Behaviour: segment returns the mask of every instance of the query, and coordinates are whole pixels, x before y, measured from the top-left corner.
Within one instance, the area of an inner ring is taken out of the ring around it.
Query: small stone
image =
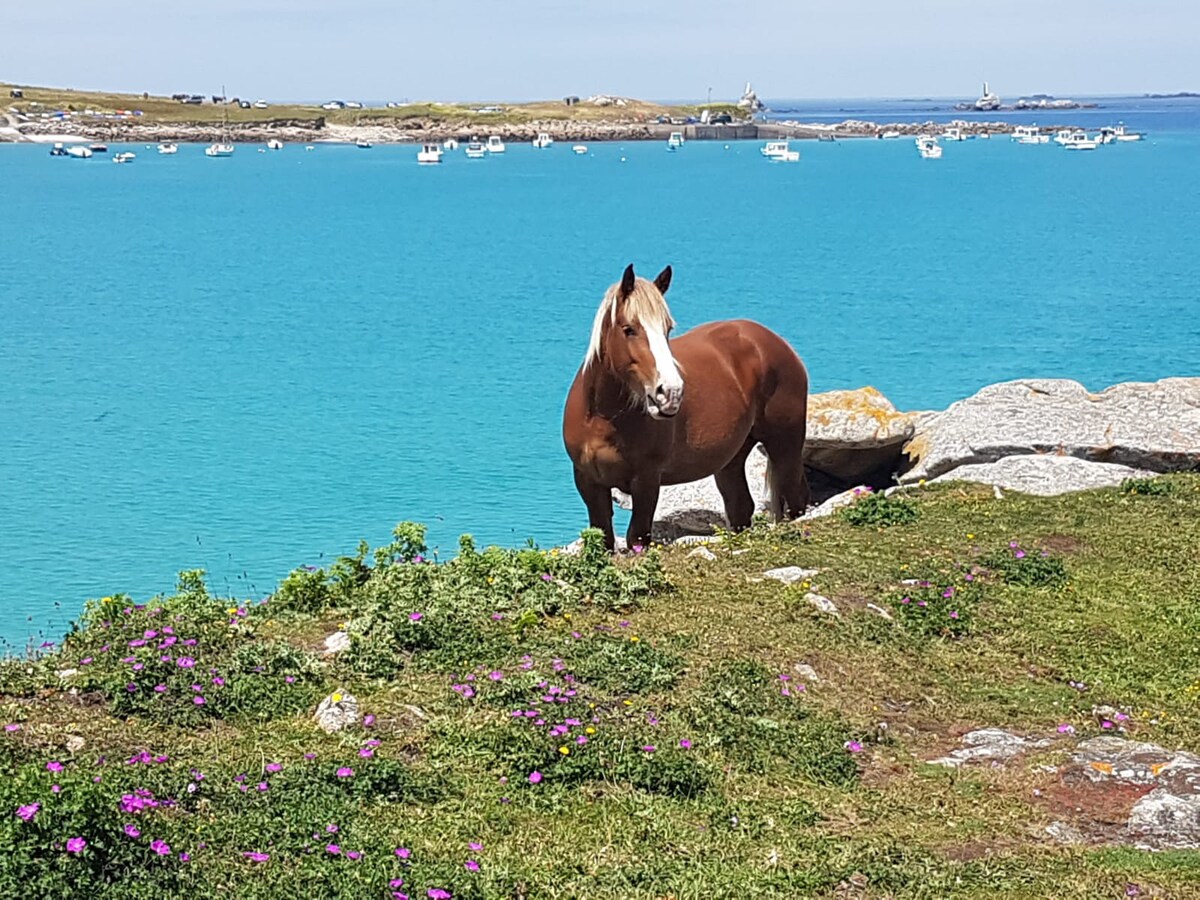
[[[687,554],[687,558],[697,558],[708,561],[715,561],[718,557],[705,547],[701,546],[694,549]]]
[[[764,577],[776,580],[786,584],[791,584],[803,580],[811,579],[818,574],[819,569],[807,569],[795,566],[789,566],[769,570],[763,573]]]
[[[78,669],[72,668],[68,668],[66,669],[60,670],[56,673],[58,678],[62,680],[67,680],[78,674]]]
[[[820,684],[823,680],[811,665],[804,663],[798,663],[793,666],[793,671],[807,682],[813,684]]]
[[[66,744],[67,751],[71,753],[77,753],[83,750],[86,745],[86,741],[82,736],[76,735],[71,735],[67,737]]]
[[[342,652],[350,648],[351,644],[351,639],[349,634],[344,631],[338,631],[328,636],[324,642],[325,654],[332,655]]]
[[[1056,821],[1045,827],[1045,832],[1057,842],[1062,844],[1073,845],[1081,844],[1085,842],[1085,837],[1080,831],[1067,823],[1059,821]]]
[[[985,728],[970,732],[962,736],[961,741],[964,747],[951,752],[948,756],[932,760],[930,764],[956,768],[968,762],[979,761],[988,761],[996,763],[1009,759],[1027,750],[1042,748],[1049,745],[1049,740],[1028,738],[997,728]]]
[[[359,722],[359,707],[357,699],[351,694],[339,689],[322,700],[318,706],[314,718],[319,728],[328,733],[335,733]]]
[[[828,598],[812,592],[809,592],[804,595],[804,601],[823,613],[835,616],[841,615],[836,605]]]

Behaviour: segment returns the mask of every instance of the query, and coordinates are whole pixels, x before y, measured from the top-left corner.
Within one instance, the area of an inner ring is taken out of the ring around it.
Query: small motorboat
[[[1066,149],[1075,151],[1086,150],[1096,150],[1101,140],[1089,137],[1085,132],[1081,130],[1072,133],[1067,139],[1061,142],[1062,146]]]
[[[161,155],[173,155],[178,152],[178,148],[176,144],[168,142],[157,144],[157,152]]]
[[[104,154],[108,152],[108,146],[103,143],[94,143],[89,145],[89,149],[94,153]]]
[[[235,151],[235,146],[231,143],[225,143],[215,143],[209,146],[205,150],[205,155],[211,158],[222,158],[232,156]]]
[[[486,146],[486,151],[491,154],[502,153],[506,152],[506,147],[500,137],[496,135],[493,135],[488,138]]]
[[[799,152],[790,149],[790,145],[788,140],[770,141],[760,148],[760,153],[765,157],[773,161],[788,162],[797,162],[800,158]]]
[[[682,132],[671,132],[667,142],[667,149],[670,151],[674,151],[682,147],[685,141]]]
[[[136,154],[132,152],[121,152],[112,157],[114,163],[130,163],[136,159]]]
[[[442,146],[445,151],[453,151],[458,149],[459,143],[456,138],[451,137],[442,142]]]
[[[267,141],[266,146],[266,150],[278,151],[284,148],[283,142],[275,138],[272,138]]]
[[[428,143],[423,145],[421,150],[417,153],[417,160],[419,164],[436,164],[442,162],[442,148],[437,143]]]
[[[938,144],[936,136],[923,135],[916,138],[915,143],[922,159],[941,159],[943,152],[943,148]]]
[[[306,145],[305,150],[307,152],[312,152],[316,148],[312,145]]]
[[[54,156],[64,157],[68,155],[67,151],[61,142],[56,142],[49,151],[49,155]]]
[[[882,133],[882,139],[897,139],[901,137],[901,132],[894,130],[889,130]]]
[[[483,144],[479,142],[471,142],[466,145],[465,152],[468,159],[483,159],[487,154],[487,150]]]
[[[356,142],[355,146],[360,149],[371,149],[373,145],[369,140],[360,138]]]
[[[73,146],[66,149],[66,155],[73,158],[82,159],[87,159],[92,157],[93,153],[89,148],[81,146]]]
[[[572,147],[573,154],[574,153],[577,155],[584,155],[588,153],[588,146],[581,144],[577,144]]]
[[[532,146],[536,149],[547,149],[553,144],[553,140],[549,134],[542,132],[544,133],[539,133],[532,143]]]

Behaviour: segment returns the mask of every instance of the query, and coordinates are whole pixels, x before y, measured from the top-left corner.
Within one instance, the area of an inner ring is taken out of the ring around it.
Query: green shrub
[[[982,594],[980,583],[972,571],[947,573],[937,573],[893,593],[888,601],[898,620],[909,633],[924,637],[961,637],[971,632],[975,622],[975,613]]]
[[[270,601],[272,613],[290,611],[308,614],[318,614],[331,606],[334,596],[325,571],[318,568],[303,567],[294,570],[283,580]]]
[[[1026,551],[1014,540],[1007,548],[999,549],[981,558],[980,563],[1008,584],[1025,587],[1051,587],[1063,585],[1068,579],[1067,567],[1062,559],[1045,551]]]
[[[588,684],[599,688],[624,694],[635,694],[666,689],[676,685],[684,670],[683,658],[657,649],[646,642],[630,638],[598,637],[570,644],[565,657],[576,677]]]
[[[919,518],[919,509],[915,503],[897,495],[889,496],[868,490],[850,505],[842,508],[840,512],[842,519],[852,526],[886,527],[910,524]]]
[[[1166,496],[1172,494],[1174,490],[1174,483],[1154,476],[1150,478],[1130,478],[1123,481],[1120,486],[1120,492],[1129,495],[1154,496]]]

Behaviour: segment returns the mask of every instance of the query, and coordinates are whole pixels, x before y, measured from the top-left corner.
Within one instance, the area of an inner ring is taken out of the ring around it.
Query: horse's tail
[[[779,474],[770,455],[768,453],[765,474],[766,487],[768,494],[769,509],[773,521],[778,522],[782,521],[784,517],[784,503],[783,488]]]

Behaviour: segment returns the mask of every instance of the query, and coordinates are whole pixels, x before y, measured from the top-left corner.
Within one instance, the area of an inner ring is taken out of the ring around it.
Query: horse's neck
[[[609,419],[631,410],[631,405],[626,388],[619,378],[600,361],[596,360],[586,369],[584,377],[584,387],[588,402],[589,415]]]

